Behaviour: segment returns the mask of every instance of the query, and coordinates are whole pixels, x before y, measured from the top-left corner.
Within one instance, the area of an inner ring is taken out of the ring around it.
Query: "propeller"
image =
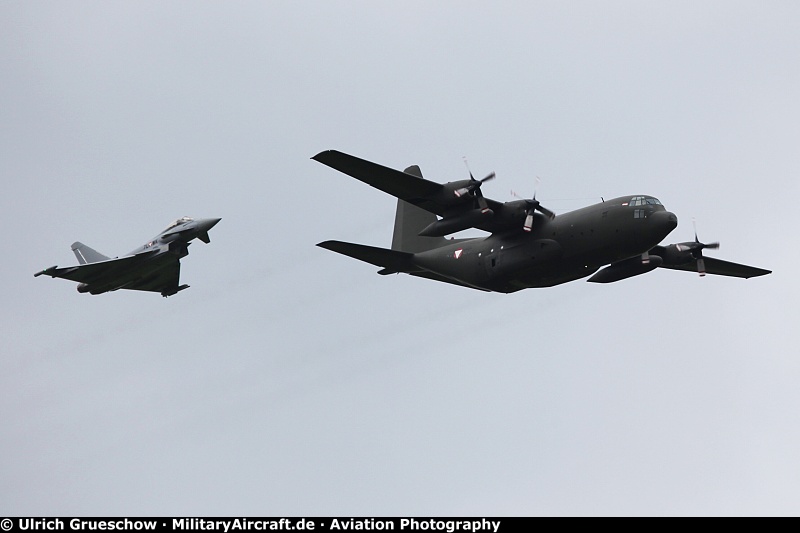
[[[702,252],[703,249],[718,249],[720,245],[719,242],[709,243],[710,244],[701,243],[698,238],[696,226],[696,222],[693,218],[693,223],[695,235],[695,241],[691,242],[681,243],[676,245],[677,250],[681,252],[690,252],[692,256],[696,261],[698,274],[702,277],[706,275],[705,264]]]
[[[472,193],[476,198],[481,211],[485,213],[489,211],[488,205],[481,191],[482,184],[495,178],[496,176],[495,172],[492,172],[482,179],[480,180],[475,179],[473,174],[469,167],[466,158],[464,158],[465,165],[466,165],[470,175],[470,182],[464,187],[454,190],[455,197],[461,198],[464,195]]]
[[[532,231],[534,216],[533,217],[535,211],[539,211],[546,216],[551,219],[555,218],[555,213],[548,209],[542,206],[536,198],[536,191],[541,180],[537,175],[536,182],[536,186],[533,197],[532,199],[528,199],[522,198],[512,191],[512,195],[525,201],[527,205],[526,208],[526,214],[525,221],[523,225],[523,230],[527,232]]]

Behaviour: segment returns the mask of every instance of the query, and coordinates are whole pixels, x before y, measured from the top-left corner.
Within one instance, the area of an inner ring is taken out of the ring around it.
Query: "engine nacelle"
[[[460,180],[443,184],[440,194],[436,195],[436,202],[446,205],[458,205],[473,199],[473,195],[469,193],[465,194],[458,194],[457,191],[462,191],[474,186],[475,182],[472,180]]]
[[[694,259],[693,255],[686,245],[682,244],[672,244],[665,247],[665,252],[663,255],[663,264],[673,266],[679,266],[688,263]],[[695,243],[686,243],[690,245]]]

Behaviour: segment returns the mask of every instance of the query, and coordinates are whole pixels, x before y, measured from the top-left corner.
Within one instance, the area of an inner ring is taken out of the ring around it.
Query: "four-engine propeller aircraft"
[[[717,249],[718,243],[706,244],[696,240],[663,246],[657,244],[677,226],[677,217],[652,196],[638,195],[620,197],[556,216],[534,197],[502,203],[483,197],[481,185],[494,177],[493,173],[480,181],[474,178],[441,184],[423,179],[418,166],[410,166],[402,172],[331,149],[318,153],[313,159],[398,198],[392,247],[388,249],[338,241],[322,241],[318,246],[381,267],[379,274],[403,273],[487,291],[509,293],[532,287],[547,287],[590,276],[588,281],[602,283],[614,282],[651,271],[657,267],[747,278],[764,275],[771,271],[703,256],[703,249]],[[445,236],[469,228],[477,228],[491,233],[488,237],[468,239],[446,239]]]
[[[76,266],[63,268],[51,267],[37,273],[33,276],[47,275],[79,282],[77,290],[81,293],[99,294],[120,289],[160,292],[162,296],[167,297],[189,287],[189,285],[179,285],[180,267],[179,259],[188,255],[188,247],[191,240],[198,238],[206,243],[210,243],[209,230],[219,222],[220,218],[193,219],[189,217],[182,217],[171,224],[152,240],[123,257],[112,259],[79,242],[72,243],[72,248],[80,264]]]

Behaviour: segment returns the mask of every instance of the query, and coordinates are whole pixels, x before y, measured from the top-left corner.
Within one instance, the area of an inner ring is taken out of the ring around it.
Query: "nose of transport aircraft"
[[[659,230],[663,231],[665,236],[670,232],[677,227],[678,222],[677,217],[674,213],[667,211],[658,211],[649,216],[652,222],[656,225]]]

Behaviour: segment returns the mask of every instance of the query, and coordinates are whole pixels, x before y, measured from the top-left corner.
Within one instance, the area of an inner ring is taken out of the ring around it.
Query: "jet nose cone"
[[[195,221],[196,235],[200,240],[207,244],[211,243],[210,242],[209,230],[217,224],[222,218],[208,218],[206,219],[200,219]]]
[[[206,232],[215,226],[222,218],[204,218],[206,219],[201,219],[197,221],[197,225],[200,230]]]

